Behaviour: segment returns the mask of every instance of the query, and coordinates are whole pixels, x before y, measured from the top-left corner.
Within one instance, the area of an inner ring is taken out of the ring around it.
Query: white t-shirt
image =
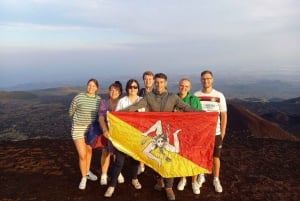
[[[130,100],[128,96],[125,96],[119,100],[116,107],[116,111],[118,111],[124,109],[133,104]],[[137,102],[143,98],[139,96],[137,98]]]
[[[198,97],[200,102],[201,102],[202,108],[202,110],[209,112],[218,112],[219,114],[216,131],[216,135],[220,135],[221,134],[220,123],[220,113],[223,112],[227,112],[227,108],[225,96],[220,92],[214,89],[209,93],[203,93],[201,90],[194,93],[194,95]]]

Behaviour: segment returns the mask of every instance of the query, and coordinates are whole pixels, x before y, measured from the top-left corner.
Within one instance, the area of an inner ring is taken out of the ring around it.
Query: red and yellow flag
[[[113,144],[119,151],[123,152],[137,160],[141,161],[156,171],[163,177],[167,178],[172,177],[191,176],[203,173],[211,173],[212,169],[214,143],[217,120],[218,113],[214,112],[111,112],[108,115],[111,140]]]

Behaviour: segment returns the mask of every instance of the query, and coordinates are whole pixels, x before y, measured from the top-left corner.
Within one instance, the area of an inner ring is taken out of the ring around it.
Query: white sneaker
[[[223,190],[219,179],[218,178],[214,178],[213,181],[213,186],[215,187],[215,191],[219,193],[222,193]]]
[[[124,177],[123,177],[122,173],[120,173],[117,179],[118,181],[118,183],[124,183],[125,181]]]
[[[186,179],[187,178],[181,178],[177,186],[177,190],[182,191],[183,191],[185,187],[187,182]]]
[[[107,185],[107,174],[102,174],[100,180],[100,185]]]
[[[138,190],[142,188],[142,186],[139,182],[138,179],[132,179],[132,184],[134,187],[134,188]]]
[[[86,189],[87,177],[82,177],[81,181],[78,188],[81,190],[85,190]]]
[[[199,174],[197,180],[198,183],[200,187],[200,189],[205,181],[205,177],[204,174]]]
[[[200,184],[199,186],[198,182],[194,182],[196,183],[192,183],[192,189],[194,194],[200,194]]]
[[[105,197],[110,198],[108,197],[112,197],[112,195],[114,192],[115,188],[111,186],[109,187],[108,188],[105,193],[104,196]]]
[[[89,172],[87,175],[87,179],[92,180],[90,181],[95,181],[99,178],[97,176],[90,171]]]
[[[139,175],[144,172],[145,168],[145,167],[140,165],[138,166],[138,170],[137,174]]]

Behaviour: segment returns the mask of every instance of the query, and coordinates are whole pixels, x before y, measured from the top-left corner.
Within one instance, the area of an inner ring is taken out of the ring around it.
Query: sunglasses
[[[136,86],[129,86],[128,89],[138,89],[138,87]]]

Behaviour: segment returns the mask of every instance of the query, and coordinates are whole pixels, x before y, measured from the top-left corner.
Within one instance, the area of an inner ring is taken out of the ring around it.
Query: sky
[[[110,77],[141,75],[144,70],[151,70],[155,72],[194,74],[206,69],[210,69],[217,73],[228,75],[235,74],[245,69],[251,75],[264,71],[268,77],[268,72],[284,72],[295,79],[300,71],[300,0],[213,0],[208,1],[200,0],[138,0],[1,0],[0,5],[0,87],[11,86],[25,83],[87,80],[92,76],[100,80]]]

